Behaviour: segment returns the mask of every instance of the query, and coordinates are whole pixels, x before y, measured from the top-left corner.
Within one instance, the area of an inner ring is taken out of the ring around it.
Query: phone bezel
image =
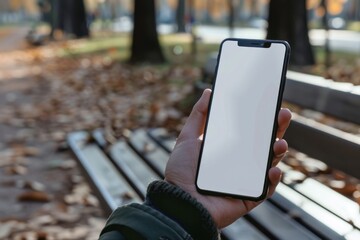
[[[273,156],[273,151],[272,147],[275,142],[276,138],[276,134],[278,126],[277,121],[278,115],[281,105],[283,94],[285,88],[287,67],[289,62],[290,54],[290,46],[287,41],[279,40],[265,40],[253,39],[231,38],[226,38],[220,43],[219,53],[217,57],[217,64],[215,69],[215,73],[212,85],[212,93],[210,97],[208,109],[208,113],[206,118],[203,139],[200,149],[196,174],[195,183],[196,188],[199,193],[218,196],[224,196],[241,199],[257,201],[262,200],[267,196],[267,192],[269,183],[268,174],[271,164]],[[284,60],[282,68],[280,84],[277,100],[275,112],[275,116],[273,120],[273,127],[271,141],[269,148],[268,158],[263,187],[262,193],[258,196],[254,197],[253,196],[239,195],[223,192],[213,191],[205,189],[200,188],[197,183],[200,167],[203,150],[208,124],[213,98],[215,91],[215,85],[217,77],[220,58],[223,46],[226,41],[237,41],[238,46],[252,47],[261,48],[268,48],[272,43],[279,44],[283,44],[285,47],[285,53]]]

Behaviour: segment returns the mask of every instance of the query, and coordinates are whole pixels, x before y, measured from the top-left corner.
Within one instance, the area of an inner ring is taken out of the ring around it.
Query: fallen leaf
[[[6,223],[1,223],[0,226],[0,239],[6,239],[11,233],[12,229],[14,225],[14,223],[12,222],[7,223],[5,222]]]
[[[357,190],[353,193],[353,197],[355,200],[359,205],[360,207],[360,191],[358,190]]]
[[[15,165],[7,167],[6,171],[8,174],[15,175],[23,175],[27,173],[27,168],[21,165]]]
[[[0,152],[0,167],[4,167],[17,163],[25,163],[25,159],[19,156],[15,156],[15,154],[13,150],[11,149],[5,152]]]
[[[71,178],[72,183],[74,184],[78,184],[84,181],[84,178],[80,175],[72,175]]]
[[[57,223],[56,219],[52,216],[48,214],[47,215],[43,215],[39,216],[36,217],[31,219],[31,221],[29,221],[29,226],[34,229],[38,229],[43,226],[46,225],[56,224]]]
[[[83,195],[88,195],[90,192],[91,191],[89,185],[84,182],[81,183],[76,185],[73,190],[74,193],[80,195],[85,196]]]
[[[37,240],[48,240],[48,234],[46,232],[42,231],[37,231],[36,234],[37,236]]]
[[[332,180],[329,182],[329,186],[333,189],[342,194],[346,196],[352,196],[353,194],[357,189],[356,190],[356,185],[345,181],[343,180]]]
[[[155,118],[156,122],[160,124],[161,124],[168,118],[168,114],[167,112],[164,108],[160,108],[156,113]]]
[[[25,147],[20,151],[22,151],[22,155],[26,157],[30,157],[37,156],[40,154],[40,149],[36,147]]]
[[[59,166],[60,169],[66,170],[73,169],[75,166],[76,168],[76,162],[74,160],[70,159],[68,160],[66,160],[62,161],[62,162]]]
[[[52,238],[48,238],[48,234],[45,232],[44,231],[30,230],[31,231],[27,231],[13,234],[13,240],[49,240]]]
[[[342,180],[346,179],[346,174],[342,172],[338,171],[333,171],[333,175],[336,180]]]
[[[91,197],[89,197],[91,191],[88,185],[84,182],[81,182],[74,187],[71,194],[65,195],[64,200],[64,202],[68,204],[68,205],[79,204],[85,205],[87,204],[91,205],[93,204],[97,205],[96,200]]]
[[[17,231],[23,231],[27,228],[27,224],[26,223],[14,220],[9,220],[11,221],[1,222],[0,223],[0,239],[9,239],[8,237],[13,233]]]
[[[318,160],[310,158],[305,159],[307,160],[302,161],[302,163],[307,171],[311,173],[329,173],[330,171],[329,167],[324,163]]]
[[[48,202],[52,199],[51,198],[47,193],[39,191],[28,191],[19,195],[17,199],[20,201],[26,201],[43,202]]]
[[[306,179],[306,175],[298,171],[295,171],[292,170],[284,172],[283,177],[283,181],[287,184],[297,183],[301,183]]]
[[[53,140],[57,142],[62,142],[64,141],[66,137],[66,133],[61,131],[55,131],[51,133],[51,136],[52,140]]]
[[[103,218],[91,217],[90,217],[88,221],[88,222],[92,228],[96,228],[101,229],[105,226],[106,221],[107,220]]]
[[[156,148],[154,144],[147,142],[146,141],[143,145],[142,152],[145,154],[150,153],[156,150]]]
[[[123,128],[122,134],[125,138],[129,139],[130,138],[132,133],[131,130],[130,130],[126,128],[124,130]]]
[[[134,198],[133,194],[130,193],[130,192],[126,192],[121,195],[121,199],[125,202],[132,200]]]
[[[64,212],[54,211],[54,212],[50,214],[59,222],[62,223],[73,223],[78,222],[81,217],[81,214],[77,211],[70,211]]]
[[[83,200],[82,196],[75,194],[67,194],[69,195],[65,195],[64,198],[64,202],[69,205],[80,203],[82,203],[82,198]]]
[[[45,185],[37,181],[25,181],[24,183],[23,181],[22,187],[28,189],[40,192],[45,190]]]
[[[64,240],[69,239],[67,240],[74,239],[84,239],[90,231],[91,229],[87,226],[80,226],[70,229],[64,229],[56,234],[56,239],[62,239]]]
[[[98,207],[99,205],[99,200],[93,195],[89,194],[88,196],[84,197],[84,204],[85,206],[89,206]]]

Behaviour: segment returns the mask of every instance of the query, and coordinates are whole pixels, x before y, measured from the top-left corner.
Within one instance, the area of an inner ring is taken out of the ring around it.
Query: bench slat
[[[345,239],[352,240],[359,240],[360,238],[360,232],[359,230],[355,230],[349,233],[345,236],[347,238]]]
[[[144,201],[148,184],[154,180],[159,179],[159,177],[150,166],[146,164],[140,156],[127,144],[125,140],[119,140],[115,143],[109,147],[109,155],[111,159],[120,172],[121,171]],[[106,151],[106,141],[102,130],[98,129],[93,131],[93,136],[97,143]]]
[[[148,164],[156,171],[159,176],[163,177],[164,175],[166,164],[169,157],[169,153],[162,149],[157,147],[155,142],[151,140],[147,133],[144,129],[140,129],[133,132],[129,138],[129,142],[136,152],[141,155]]]
[[[354,91],[356,87],[349,83],[343,83],[335,82],[322,78],[322,77],[290,71],[288,71],[286,85],[284,92],[284,100],[288,101],[295,104],[331,115],[338,118],[355,123],[360,124],[360,111],[356,110],[360,108],[360,94]]]
[[[92,132],[92,136],[99,146],[105,151],[107,149],[105,149],[107,144],[106,139],[105,141],[103,130],[101,129],[97,129],[93,131]]]
[[[148,184],[153,181],[159,179],[159,176],[135,153],[133,149],[132,149],[123,141],[119,141],[110,147],[110,154],[115,163],[124,173],[128,178],[135,186],[141,194],[141,195],[144,200]]]
[[[226,239],[243,240],[253,239],[254,240],[263,240],[270,239],[267,237],[261,232],[252,225],[246,220],[244,218],[240,218],[231,225],[223,229],[222,232],[226,237]]]
[[[294,115],[289,127],[284,137],[291,147],[312,157],[321,160],[327,164],[348,174],[355,177],[360,178],[360,158],[359,160],[360,152],[360,138],[356,136],[352,135],[305,118],[303,117]]]
[[[141,202],[140,198],[122,176],[115,168],[107,157],[96,144],[87,143],[87,139],[89,139],[89,134],[85,132],[76,132],[70,134],[68,137],[69,144],[80,163],[90,181],[93,185],[98,193],[97,195],[101,197],[100,199],[105,207],[105,211],[109,214],[110,213],[119,206],[132,202]]]
[[[281,239],[303,240],[306,239],[320,239],[320,238],[301,225],[289,216],[282,213],[269,202],[266,201],[254,209],[246,216],[255,221],[259,224],[261,228],[266,229],[272,237],[272,238]]]
[[[350,231],[352,228],[350,225],[339,218],[328,212],[327,210],[323,209],[315,203],[303,196],[284,184],[280,183],[278,186],[276,191],[272,197],[269,201],[284,211],[293,218],[303,224],[313,232],[314,232],[322,238],[325,239],[344,239],[343,235]],[[315,211],[311,210],[315,209]]]
[[[327,187],[315,180],[309,178],[300,184],[296,184],[292,187],[298,191],[326,209],[330,211],[340,217],[346,221],[350,222],[360,229],[360,209],[359,205],[355,202],[347,198],[331,189]]]
[[[148,135],[156,142],[166,151],[170,153],[173,149],[175,145],[176,141],[175,142],[175,137],[170,136],[170,135],[166,129],[162,128],[154,128],[156,129],[151,129],[148,131]]]

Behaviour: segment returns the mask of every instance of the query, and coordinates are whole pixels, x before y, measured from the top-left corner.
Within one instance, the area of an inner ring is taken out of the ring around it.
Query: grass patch
[[[129,58],[130,54],[131,40],[129,34],[117,34],[119,35],[103,36],[95,36],[91,38],[79,40],[71,40],[63,43],[62,48],[59,48],[57,55],[60,57],[80,57],[81,55],[92,54],[107,54],[114,59],[124,61]],[[164,53],[169,63],[182,64],[191,64],[195,66],[202,66],[211,52],[218,51],[218,44],[206,44],[198,40],[196,47],[197,51],[196,57],[192,54],[191,37],[189,34],[169,34],[169,35],[160,35],[160,42]]]
[[[290,66],[291,71],[292,70],[301,72],[320,76],[324,76],[324,77],[328,75],[328,70],[325,64],[325,51],[323,47],[314,47],[314,52],[316,64],[313,66],[298,67]],[[348,65],[353,66],[357,65],[360,58],[359,54],[355,52],[334,51],[330,51],[330,64],[329,68],[333,66],[339,65],[340,62],[346,62]]]
[[[61,57],[72,57],[87,54],[106,52],[107,51],[114,52],[118,50],[122,52],[128,49],[129,43],[129,36],[125,35],[121,35],[110,37],[96,37],[87,39],[77,40],[71,40],[64,43],[63,48],[59,49],[57,56]]]
[[[348,22],[347,30],[348,28],[348,30],[357,31],[359,32],[360,30],[360,21],[351,21],[353,22]]]
[[[331,63],[335,63],[337,61],[341,59],[347,61],[349,61],[349,63],[355,63],[356,59],[357,59],[360,57],[359,53],[353,52],[336,51],[332,50],[330,53]],[[316,57],[316,60],[318,64],[324,64],[325,60],[325,49],[322,47],[318,47],[314,48],[314,53]]]
[[[80,57],[87,54],[103,54],[117,61],[125,61],[130,57],[131,35],[129,34],[113,34],[99,33],[98,35],[88,39],[65,41],[63,47],[58,49],[58,56],[63,57]],[[192,39],[190,34],[169,34],[167,35],[160,35],[160,41],[163,51],[168,62],[161,65],[157,65],[157,68],[165,68],[172,64],[191,65],[197,67],[203,67],[211,52],[217,52],[219,48],[219,43],[205,43],[198,39],[196,46],[197,52],[196,56],[192,54]],[[289,67],[293,70],[322,76],[325,76],[327,70],[325,66],[325,52],[323,47],[314,47],[314,52],[316,61],[316,65],[308,67]],[[356,64],[359,58],[359,54],[339,51],[331,51],[331,65],[335,65],[340,61],[345,61],[349,64]]]

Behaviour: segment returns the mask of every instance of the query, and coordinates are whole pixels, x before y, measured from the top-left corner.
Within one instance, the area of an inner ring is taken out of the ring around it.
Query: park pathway
[[[27,45],[25,41],[26,34],[28,33],[29,29],[30,28],[24,27],[15,27],[17,28],[2,30],[3,31],[7,31],[7,34],[1,35],[0,36],[0,53],[5,52],[24,49],[28,46]]]

